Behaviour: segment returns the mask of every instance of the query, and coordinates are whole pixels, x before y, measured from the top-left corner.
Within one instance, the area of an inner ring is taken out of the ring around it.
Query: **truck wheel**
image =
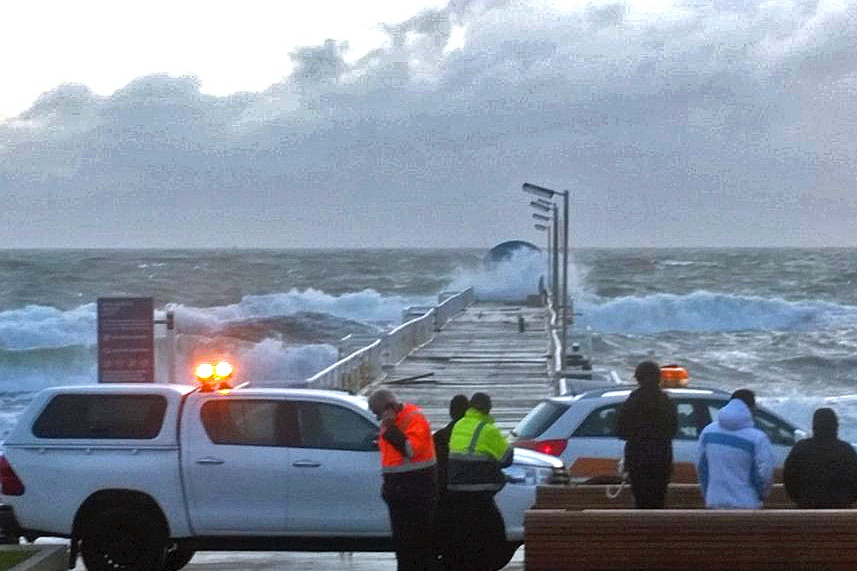
[[[95,516],[83,532],[81,538],[81,551],[84,563],[88,571],[162,571],[165,561],[167,533],[163,525],[151,515],[137,508],[116,507],[107,509]]]
[[[514,542],[507,541],[498,546],[493,562],[493,567],[494,571],[499,571],[509,564],[509,563],[514,556],[521,544]]]
[[[190,561],[194,555],[195,551],[182,542],[174,542],[167,550],[165,563],[163,569],[165,571],[178,571],[186,566]]]

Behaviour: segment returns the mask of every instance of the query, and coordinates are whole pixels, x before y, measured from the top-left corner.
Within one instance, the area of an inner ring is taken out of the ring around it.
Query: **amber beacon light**
[[[687,369],[678,365],[673,364],[661,366],[661,387],[672,388],[688,387],[689,381],[689,375]]]
[[[226,361],[220,361],[216,363],[210,363],[208,362],[199,364],[195,369],[195,375],[198,381],[204,384],[219,383],[228,380],[233,374],[234,370],[231,364]]]

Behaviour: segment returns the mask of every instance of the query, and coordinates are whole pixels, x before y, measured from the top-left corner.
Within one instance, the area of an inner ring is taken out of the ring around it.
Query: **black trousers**
[[[645,470],[633,471],[629,473],[631,486],[635,499],[636,508],[641,509],[663,509],[665,505],[666,493],[669,480],[669,473],[661,468],[649,471]]]
[[[640,509],[664,509],[667,488],[672,472],[672,445],[671,440],[654,440],[630,441],[625,445],[625,465],[628,472],[636,507]]]
[[[451,498],[448,493],[440,493],[438,497],[437,507],[435,513],[434,529],[435,547],[435,551],[439,556],[444,557],[450,550],[454,544],[456,534],[454,497]]]
[[[506,553],[505,544],[506,540],[504,520],[496,505],[493,492],[449,492],[446,500],[449,511],[448,523],[451,527],[445,535],[447,539],[446,551],[443,556],[444,569],[451,571],[494,571],[498,566],[498,557]]]
[[[436,493],[435,473],[433,469],[385,475],[382,493],[383,498],[387,504],[391,522],[393,542],[397,560],[397,571],[435,571],[436,555],[433,533]]]

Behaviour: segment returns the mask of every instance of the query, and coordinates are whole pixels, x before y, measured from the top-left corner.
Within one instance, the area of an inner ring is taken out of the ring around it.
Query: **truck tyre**
[[[88,524],[81,537],[81,551],[84,563],[88,571],[162,571],[165,563],[167,536],[166,528],[151,514],[139,508],[116,507],[107,509],[97,514]]]
[[[163,567],[164,571],[178,571],[186,566],[195,554],[195,550],[192,549],[183,542],[174,542],[167,550],[165,563]]]
[[[493,567],[494,571],[499,571],[509,564],[509,563],[514,556],[521,544],[516,542],[506,541],[498,546],[495,555],[497,556],[493,558]]]

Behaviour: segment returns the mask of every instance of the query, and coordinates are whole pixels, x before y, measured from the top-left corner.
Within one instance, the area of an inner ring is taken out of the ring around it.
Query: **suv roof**
[[[637,385],[623,384],[621,385],[610,385],[584,391],[577,394],[573,394],[557,396],[550,399],[559,402],[568,403],[579,400],[618,396],[623,394],[627,394],[639,387]],[[730,393],[721,389],[708,387],[687,387],[685,388],[668,388],[662,389],[671,395],[679,396],[684,395],[707,395],[728,396]]]

